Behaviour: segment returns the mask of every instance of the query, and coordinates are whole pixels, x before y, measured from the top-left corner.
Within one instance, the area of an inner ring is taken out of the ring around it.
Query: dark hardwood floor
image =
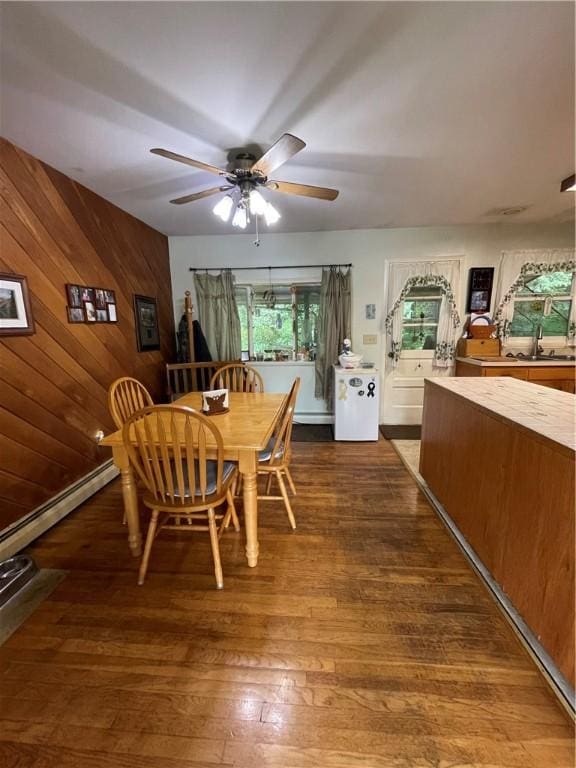
[[[299,490],[294,506],[299,528],[291,533],[282,503],[260,504],[260,562],[256,569],[246,567],[242,535],[227,531],[221,542],[225,590],[215,591],[208,535],[163,534],[155,544],[146,585],[136,586],[137,561],[129,555],[121,515],[120,483],[115,481],[29,549],[41,567],[67,569],[67,578],[0,650],[0,765],[4,768],[201,768],[215,765],[253,768],[573,768],[572,725],[387,441],[366,444],[294,443],[293,474]]]

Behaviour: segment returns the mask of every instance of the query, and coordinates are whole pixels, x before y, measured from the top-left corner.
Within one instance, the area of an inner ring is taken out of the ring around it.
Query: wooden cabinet
[[[455,376],[509,377],[523,380],[562,391],[574,394],[576,393],[576,366],[521,366],[513,362],[506,366],[489,364],[479,365],[469,362],[465,362],[458,360],[456,364]]]

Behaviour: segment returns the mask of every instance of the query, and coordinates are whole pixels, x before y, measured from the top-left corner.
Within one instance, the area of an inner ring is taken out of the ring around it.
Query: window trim
[[[436,349],[405,349],[401,348],[400,353],[400,358],[405,357],[405,359],[424,358],[433,358]],[[432,295],[421,295],[413,296],[407,295],[402,302],[402,310],[406,301],[437,301],[441,305],[444,295],[443,293],[439,292]],[[420,320],[405,320],[402,312],[402,328],[420,327],[421,323]],[[436,334],[440,322],[440,318],[434,322],[424,322],[423,325],[427,327],[436,327]],[[438,318],[440,314],[440,305],[439,307]]]

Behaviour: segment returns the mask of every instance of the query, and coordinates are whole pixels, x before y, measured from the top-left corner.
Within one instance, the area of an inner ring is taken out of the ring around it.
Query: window
[[[243,358],[262,360],[292,359],[294,353],[302,353],[306,359],[314,359],[317,341],[317,327],[320,297],[320,285],[273,285],[268,284],[253,286],[236,286],[236,298],[240,317]]]
[[[568,322],[571,306],[571,289],[573,277],[573,273],[568,271],[558,271],[526,279],[523,286],[516,293],[514,301],[514,313],[510,328],[510,335],[514,337],[531,337],[535,335],[537,327],[541,323],[543,336],[566,336],[568,331]]]
[[[434,350],[436,346],[436,341],[440,308],[442,299],[441,289],[433,286],[422,286],[420,287],[412,287],[403,303],[402,350]]]

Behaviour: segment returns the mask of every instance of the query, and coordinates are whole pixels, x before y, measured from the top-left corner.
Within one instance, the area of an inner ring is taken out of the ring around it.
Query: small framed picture
[[[160,349],[160,344],[157,311],[157,303],[155,298],[138,295],[134,295],[134,305],[136,324],[136,328],[138,351],[150,351]]]
[[[81,305],[80,307],[67,307],[68,319],[68,323],[85,323],[85,314],[84,309]]]
[[[68,304],[70,308],[82,308],[82,290],[81,286],[77,285],[67,284],[66,289]]]
[[[374,320],[376,317],[376,308],[375,304],[371,303],[372,304],[366,304],[365,307],[365,318],[369,320]]]
[[[86,317],[86,322],[96,322],[96,310],[93,301],[85,301],[84,306]]]
[[[96,322],[100,322],[103,323],[108,322],[108,313],[106,309],[98,309],[97,307],[96,312]]]
[[[81,287],[81,298],[83,302],[94,302],[94,289],[89,287]]]
[[[112,290],[105,290],[105,300],[107,304],[114,304],[116,303],[115,296],[115,292]]]
[[[484,267],[482,268],[471,268],[469,271],[469,281],[466,308],[466,312],[487,312],[490,310],[492,289],[494,273],[494,267]]]
[[[108,318],[109,322],[117,322],[117,317],[116,304],[114,303],[108,303],[107,306]]]
[[[0,273],[0,336],[33,334],[35,330],[31,310],[26,277],[22,275],[7,273]]]
[[[96,288],[94,289],[95,301],[95,305],[97,309],[106,309],[106,300],[105,293],[104,289]]]

